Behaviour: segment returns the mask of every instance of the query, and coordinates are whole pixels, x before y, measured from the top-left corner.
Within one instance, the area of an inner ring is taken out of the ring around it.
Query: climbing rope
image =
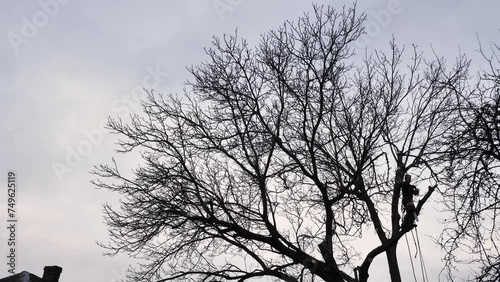
[[[414,235],[413,230],[410,231],[412,236],[413,242],[415,246],[415,257],[416,259],[418,255],[419,256],[421,272],[423,281],[425,282],[429,282],[431,280],[429,280],[425,264],[425,262],[421,247],[417,229],[415,227],[415,233]],[[415,282],[418,282],[411,252],[409,244],[409,242],[407,234],[405,232],[405,238],[410,261],[413,275]]]
[[[417,229],[415,228],[416,237],[417,239],[417,243],[419,251],[420,261],[421,262],[422,274],[424,278],[424,281],[429,281],[426,268],[425,263],[422,252],[420,243]]]
[[[417,258],[417,256],[419,253],[418,247],[416,241],[415,235],[414,234],[412,229],[411,233],[413,241],[415,248],[415,258]]]
[[[410,249],[408,240],[407,235],[405,232],[405,237],[407,245],[408,252],[411,264],[413,275],[415,282],[418,282],[416,276],[414,265]]]

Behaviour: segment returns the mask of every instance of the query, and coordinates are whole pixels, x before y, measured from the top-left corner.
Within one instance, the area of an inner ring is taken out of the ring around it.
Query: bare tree
[[[419,186],[423,181],[439,181],[439,174],[432,165],[441,160],[444,133],[449,130],[458,114],[454,99],[467,75],[468,61],[460,56],[455,66],[447,70],[443,59],[424,60],[417,47],[413,46],[409,65],[403,66],[403,51],[392,40],[389,53],[377,52],[362,58],[355,56],[353,44],[364,32],[365,15],[357,15],[354,7],[335,10],[330,7],[314,6],[313,11],[294,22],[286,22],[281,28],[264,34],[259,45],[253,49],[235,35],[214,39],[212,48],[206,50],[209,60],[189,70],[194,77],[181,97],[158,95],[149,90],[149,99],[143,103],[144,115],[133,115],[129,123],[111,119],[108,126],[122,137],[119,152],[141,151],[145,164],[135,170],[132,179],[122,175],[116,164],[98,166],[95,172],[99,177],[94,183],[99,187],[120,193],[124,199],[119,210],[105,205],[106,218],[112,242],[106,246],[111,254],[124,252],[145,261],[128,276],[133,281],[231,281],[245,281],[259,276],[284,281],[367,281],[371,262],[376,256],[385,253],[392,282],[401,280],[396,252],[399,239],[414,227],[412,220],[402,221],[400,201],[404,175],[411,173],[414,177],[412,184]],[[375,238],[380,243],[367,254],[358,254],[350,243],[357,238],[370,242]],[[419,213],[436,187],[430,187],[414,208]]]
[[[446,209],[453,215],[439,241],[447,252],[446,258],[448,275],[452,278],[456,262],[477,262],[482,267],[475,275],[476,281],[500,281],[500,228],[499,224],[500,200],[500,100],[500,74],[498,69],[500,62],[497,54],[500,50],[499,46],[492,43],[490,51],[484,50],[481,46],[480,51],[487,63],[487,68],[479,74],[480,78],[477,84],[468,91],[457,96],[457,104],[459,108],[459,118],[455,120],[455,126],[448,136],[447,142],[449,147],[447,151],[449,162],[447,169],[448,188],[444,192]],[[471,259],[457,258],[457,251],[465,251],[472,254]]]

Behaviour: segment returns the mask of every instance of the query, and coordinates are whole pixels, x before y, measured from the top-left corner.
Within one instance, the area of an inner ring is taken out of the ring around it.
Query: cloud
[[[109,115],[121,116],[125,111],[113,111],[113,105],[139,111],[128,102],[137,87],[141,87],[150,67],[153,71],[158,65],[161,71],[170,75],[156,86],[163,93],[181,92],[185,80],[189,77],[185,67],[202,62],[207,59],[201,47],[210,45],[212,35],[231,33],[238,27],[240,36],[248,38],[251,44],[258,44],[260,33],[276,28],[286,19],[294,20],[312,6],[306,1],[192,0],[171,2],[165,1],[68,1],[64,6],[60,0],[40,0],[30,2],[21,1],[0,3],[0,82],[2,86],[0,109],[0,159],[0,172],[15,168],[19,174],[20,252],[20,268],[40,274],[45,265],[59,262],[64,269],[61,277],[75,282],[116,278],[112,271],[120,273],[128,259],[101,257],[100,251],[93,242],[106,236],[106,229],[102,222],[100,204],[106,201],[117,201],[117,195],[94,189],[89,183],[91,165],[107,162],[114,153],[113,137],[103,132],[102,141],[92,143],[92,150],[70,174],[66,174],[62,182],[55,176],[51,164],[55,161],[65,163],[68,147],[76,151],[79,143],[100,139],[93,132],[100,128],[100,122]],[[400,14],[393,13],[388,21],[380,11],[387,8],[386,3],[370,1],[357,3],[360,10],[366,11],[380,28],[378,35],[370,37],[370,47],[385,47],[393,32],[401,43],[416,43],[427,47],[430,41],[441,53],[456,54],[458,44],[467,44],[468,51],[474,49],[476,31],[485,41],[498,38],[498,26],[491,24],[499,8],[498,1],[444,1],[428,3],[400,0],[406,4]],[[435,249],[424,247],[425,255],[433,261],[427,265],[439,265]],[[12,32],[28,40],[19,45],[16,52],[9,37]],[[230,5],[230,9],[224,11],[222,20],[214,5],[215,1]],[[119,156],[124,164],[133,167],[137,162],[137,155],[130,158]],[[37,28],[35,36],[23,34],[23,29],[28,32],[30,24]],[[385,262],[381,258],[381,280],[386,279]],[[339,1],[333,5],[351,4],[351,1]],[[42,12],[47,15],[47,22],[43,24]],[[5,255],[5,245],[1,245],[0,252]],[[0,205],[5,206],[4,197],[0,197]],[[332,4],[325,0],[318,3]]]

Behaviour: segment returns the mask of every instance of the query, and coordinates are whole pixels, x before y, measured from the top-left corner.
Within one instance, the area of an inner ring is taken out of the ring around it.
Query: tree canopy
[[[471,87],[457,95],[457,107],[459,114],[452,129],[446,138],[447,156],[447,161],[444,174],[448,182],[443,192],[445,209],[453,214],[439,239],[440,243],[447,252],[445,258],[447,270],[451,279],[456,263],[464,260],[456,256],[456,250],[464,250],[469,253],[480,254],[470,259],[465,259],[466,262],[478,262],[482,267],[476,273],[475,277],[479,281],[500,281],[500,228],[498,224],[500,208],[500,97],[500,75],[499,71],[500,61],[497,54],[500,49],[498,45],[490,43],[490,50],[485,50],[481,45],[479,50],[486,62],[486,68],[479,73],[479,80]]]
[[[469,60],[461,54],[451,67],[438,55],[427,60],[416,46],[406,49],[391,41],[388,52],[377,51],[361,56],[355,52],[354,43],[364,32],[365,15],[356,13],[356,6],[336,10],[329,6],[314,6],[312,11],[294,21],[285,22],[280,28],[264,33],[258,45],[253,48],[236,34],[213,39],[213,47],[206,49],[207,61],[188,69],[193,78],[181,95],[160,95],[149,89],[147,100],[143,101],[143,114],[132,115],[130,121],[110,118],[109,127],[121,136],[119,152],[140,151],[145,163],[133,171],[133,177],[124,176],[116,163],[96,167],[96,185],[123,195],[119,210],[105,204],[105,216],[111,239],[110,244],[103,244],[111,254],[122,252],[143,259],[143,263],[128,274],[132,281],[245,281],[265,276],[274,281],[368,281],[371,261],[377,256],[385,253],[392,282],[401,280],[396,251],[398,241],[415,226],[409,220],[404,221],[400,197],[405,175],[412,175],[412,185],[427,186],[415,206],[416,215],[426,207],[427,198],[440,194],[451,197],[446,206],[463,220],[445,230],[460,231],[459,235],[443,233],[442,244],[448,251],[451,266],[453,252],[463,237],[482,233],[482,225],[469,233],[469,228],[485,210],[498,211],[498,184],[493,163],[498,166],[498,93],[493,102],[485,103],[477,97],[492,90],[470,85]],[[368,253],[360,255],[349,243],[355,238],[366,239],[375,236],[379,243]],[[493,245],[499,229],[493,217],[491,236]],[[492,189],[483,189],[485,180]]]

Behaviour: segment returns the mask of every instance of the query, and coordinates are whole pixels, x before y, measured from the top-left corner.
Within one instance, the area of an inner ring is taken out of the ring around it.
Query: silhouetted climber
[[[411,180],[411,176],[406,173],[404,181],[401,186],[402,194],[402,204],[404,208],[406,214],[403,220],[403,226],[415,225],[415,220],[418,220],[417,216],[413,202],[413,196],[419,194],[419,190],[415,186],[410,184]]]

